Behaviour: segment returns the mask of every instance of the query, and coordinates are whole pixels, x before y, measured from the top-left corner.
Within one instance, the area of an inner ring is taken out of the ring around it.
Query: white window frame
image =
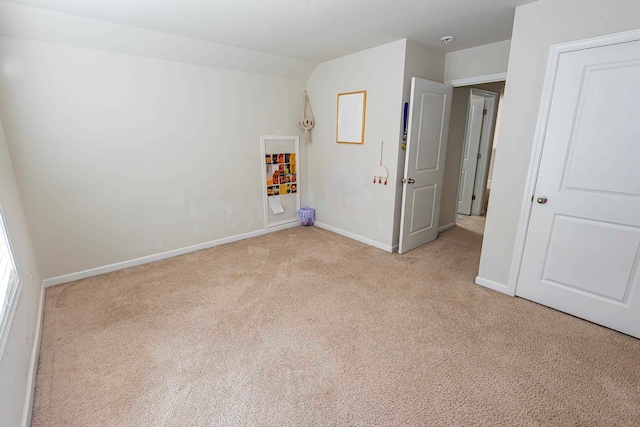
[[[20,280],[12,250],[12,246],[8,235],[1,207],[0,208],[0,240],[0,244],[5,244],[8,255],[8,265],[13,269],[12,280],[11,278],[5,295],[0,295],[0,361],[4,353],[5,347],[10,331],[13,318],[22,286],[22,281]]]

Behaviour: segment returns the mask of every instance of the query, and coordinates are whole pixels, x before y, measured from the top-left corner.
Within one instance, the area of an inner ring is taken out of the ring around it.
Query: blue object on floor
[[[298,218],[302,226],[310,226],[314,224],[315,218],[315,208],[303,207],[298,210],[297,215]]]

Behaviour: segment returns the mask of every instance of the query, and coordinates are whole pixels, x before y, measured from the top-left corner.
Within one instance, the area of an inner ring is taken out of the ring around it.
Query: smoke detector
[[[447,44],[454,41],[455,39],[455,37],[453,36],[445,36],[441,38],[441,41]]]

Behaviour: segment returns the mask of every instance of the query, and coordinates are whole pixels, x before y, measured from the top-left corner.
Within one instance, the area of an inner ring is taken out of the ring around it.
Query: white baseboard
[[[367,238],[360,236],[355,234],[326,224],[320,223],[316,221],[314,225],[318,227],[335,233],[343,236],[377,248],[391,253],[393,252],[393,247],[389,245],[385,245]]]
[[[215,240],[191,246],[129,260],[91,269],[50,278],[44,280],[44,284],[45,288],[86,278],[103,274],[173,257],[233,242],[238,241],[295,227],[300,226],[299,222],[292,222],[290,223],[281,225],[228,237]]]
[[[447,224],[439,227],[438,229],[438,233],[440,233],[456,226],[456,222],[452,222],[452,223]]]
[[[476,277],[475,282],[478,285],[512,296],[509,291],[508,286],[486,279],[480,277]]]
[[[399,244],[395,244],[397,245],[393,245],[392,250],[393,253],[397,253],[399,249]]]
[[[45,293],[44,282],[41,287],[41,292],[38,310],[38,314],[31,358],[27,384],[27,393],[25,400],[21,425],[23,427],[29,427],[31,423],[35,393],[36,379],[40,350],[43,322],[43,316]]]

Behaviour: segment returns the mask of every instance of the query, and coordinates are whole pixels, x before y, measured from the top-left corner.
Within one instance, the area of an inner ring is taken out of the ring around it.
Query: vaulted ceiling
[[[515,7],[534,0],[89,0],[12,0],[12,2],[127,25],[314,62],[320,62],[403,38],[408,38],[445,51],[453,51],[510,39]],[[453,35],[457,39],[446,46],[439,40],[444,35]]]

